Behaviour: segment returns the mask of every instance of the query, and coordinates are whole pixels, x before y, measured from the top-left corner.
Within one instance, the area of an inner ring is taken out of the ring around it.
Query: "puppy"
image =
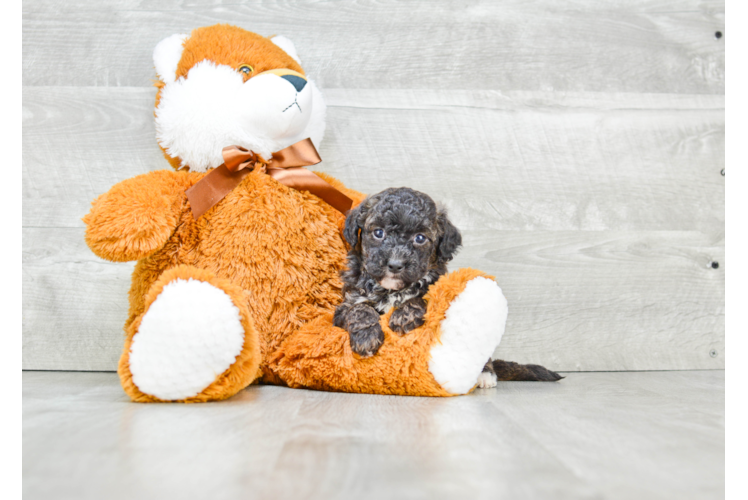
[[[390,188],[366,199],[355,209],[350,212],[346,220],[344,235],[351,247],[348,257],[348,269],[342,273],[344,301],[336,310],[333,324],[349,331],[352,350],[361,356],[370,356],[376,353],[385,337],[379,323],[379,316],[394,308],[389,325],[392,330],[400,334],[405,334],[423,324],[426,304],[423,298],[431,284],[447,271],[447,265],[461,244],[461,235],[442,210],[438,210],[432,199],[425,194],[408,188]]]
[[[394,308],[388,325],[392,330],[403,335],[422,325],[427,303],[423,299],[429,287],[447,272],[447,265],[462,244],[461,233],[448,219],[444,209],[440,209],[428,195],[409,188],[391,188],[367,198],[347,216],[343,235],[351,247],[348,257],[348,269],[342,272],[344,300],[337,308],[334,315],[334,325],[349,331],[351,350],[363,357],[373,356],[385,340],[379,321],[379,316]],[[494,387],[497,380],[558,380],[563,377],[538,365],[526,365],[489,359],[479,379],[479,387]]]

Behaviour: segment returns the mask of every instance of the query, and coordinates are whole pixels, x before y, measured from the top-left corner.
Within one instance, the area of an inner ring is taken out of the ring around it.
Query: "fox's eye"
[[[377,229],[373,231],[373,236],[377,239],[383,239],[385,235],[385,234],[384,230],[380,229]]]
[[[254,70],[252,66],[250,65],[244,64],[239,67],[239,71],[243,73],[245,75],[250,75]]]
[[[424,244],[427,240],[427,238],[425,235],[421,234],[417,234],[414,239],[415,243],[419,245],[420,245]]]

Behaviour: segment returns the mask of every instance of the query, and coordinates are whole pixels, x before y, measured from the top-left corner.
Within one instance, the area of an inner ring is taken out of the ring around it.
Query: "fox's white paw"
[[[208,283],[192,279],[176,279],[165,286],[143,317],[137,333],[133,336],[129,361],[133,381],[140,391],[163,400],[179,400],[194,396],[206,388],[234,363],[244,344],[244,331],[239,310],[224,291]]]
[[[465,394],[475,386],[486,362],[499,344],[504,331],[508,311],[507,302],[496,282],[484,277],[477,277],[467,283],[464,290],[451,303],[441,323],[441,331],[440,342],[432,346],[429,370],[437,382],[446,390],[454,394]]]

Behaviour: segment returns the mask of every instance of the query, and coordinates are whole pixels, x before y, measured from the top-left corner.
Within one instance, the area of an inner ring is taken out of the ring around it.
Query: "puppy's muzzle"
[[[380,286],[386,289],[394,291],[399,290],[403,288],[404,284],[402,280],[396,277],[389,272],[387,272],[384,278],[379,281]]]

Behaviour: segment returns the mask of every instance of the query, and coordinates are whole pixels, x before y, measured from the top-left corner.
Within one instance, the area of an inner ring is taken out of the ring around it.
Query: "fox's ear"
[[[182,55],[184,42],[189,36],[185,34],[174,34],[160,41],[155,48],[153,54],[154,65],[159,79],[165,83],[171,83],[175,81],[177,67]]]
[[[293,59],[299,64],[302,64],[298,56],[293,42],[289,39],[283,36],[273,36],[271,39],[272,42],[283,50]]]

